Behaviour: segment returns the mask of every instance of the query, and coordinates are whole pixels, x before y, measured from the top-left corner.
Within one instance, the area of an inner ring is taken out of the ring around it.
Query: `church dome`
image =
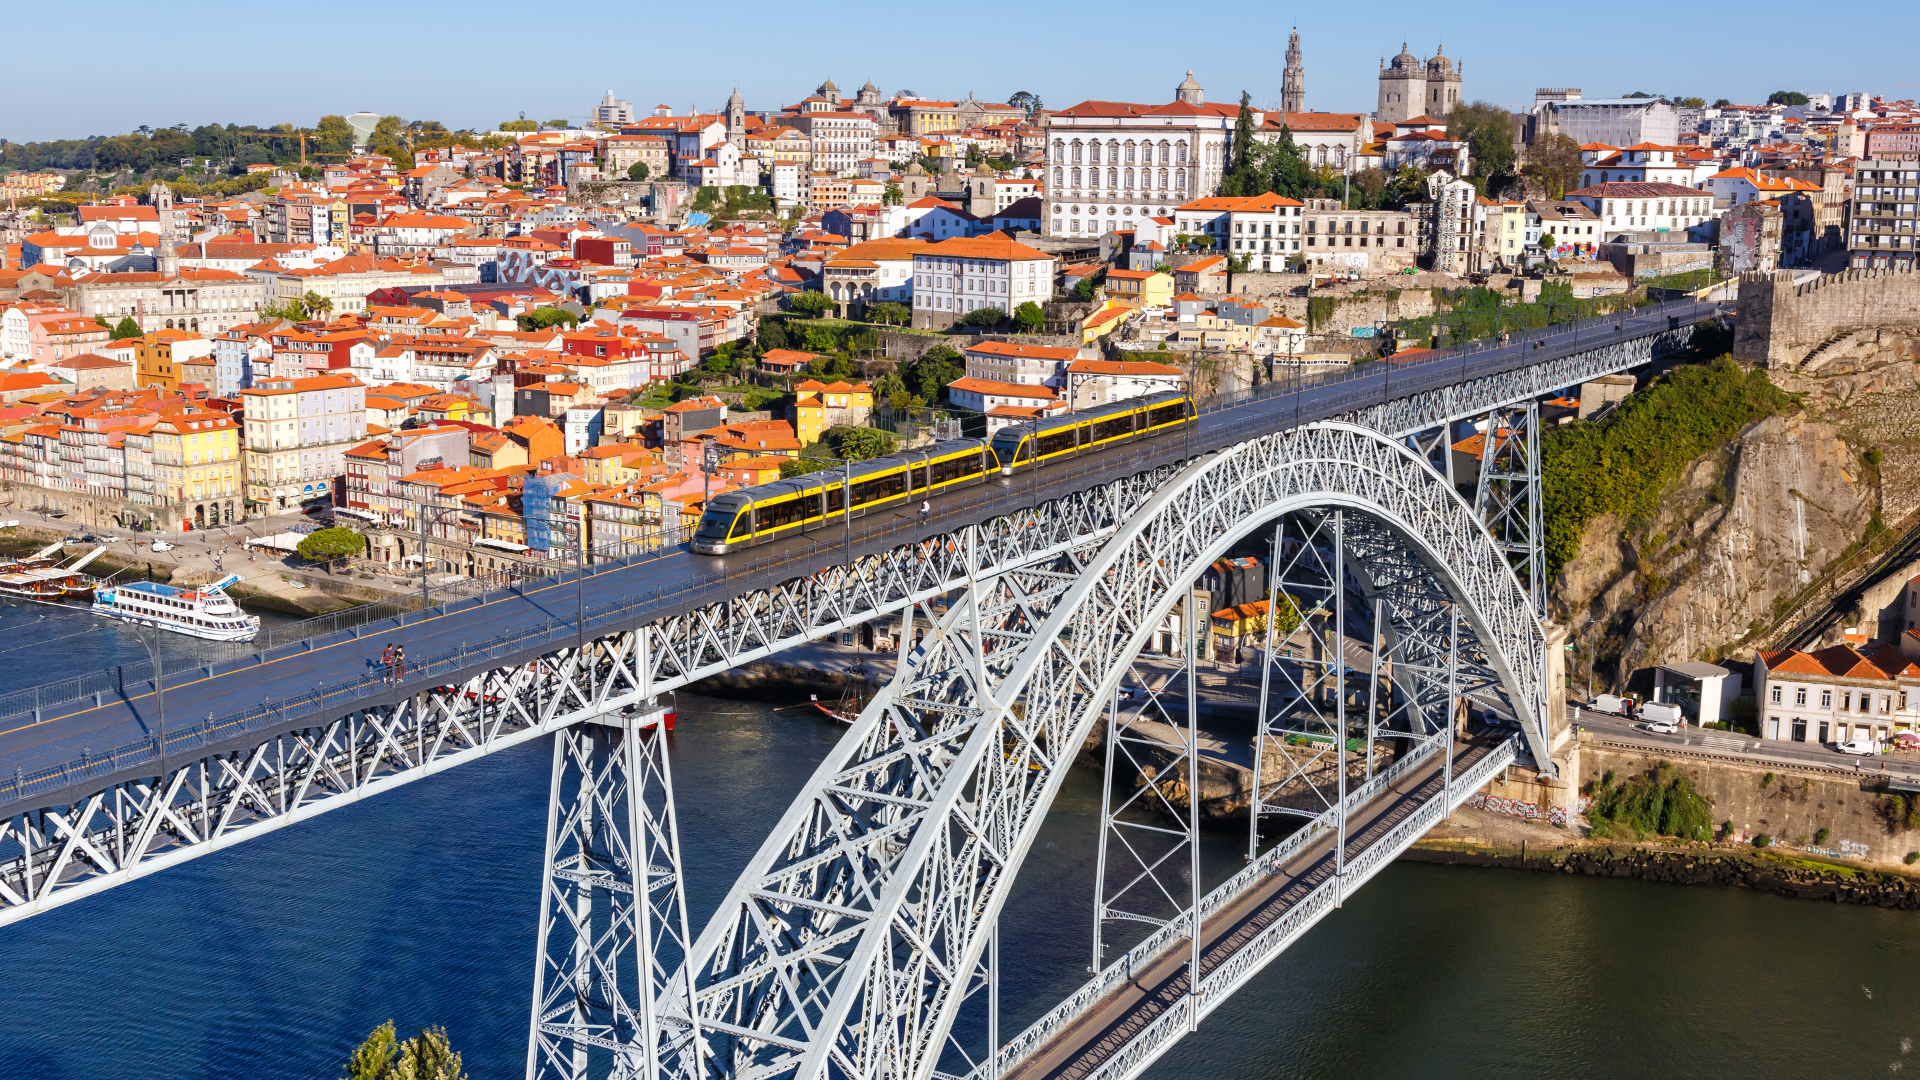
[[[1430,76],[1434,76],[1451,73],[1453,66],[1451,61],[1444,56],[1443,48],[1440,48],[1432,59],[1428,61],[1427,70]]]
[[[840,88],[830,79],[822,83],[817,89],[817,93],[824,95],[831,93],[837,94]]]
[[[880,94],[878,87],[869,79],[861,88],[860,92],[862,95],[871,94],[877,96]]]
[[[1407,44],[1403,41],[1402,52],[1392,58],[1390,67],[1397,71],[1406,71],[1417,70],[1420,65],[1420,60],[1408,51]]]

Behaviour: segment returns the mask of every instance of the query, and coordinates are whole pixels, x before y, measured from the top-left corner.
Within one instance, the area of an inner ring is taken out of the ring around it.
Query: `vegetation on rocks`
[[[1617,784],[1611,770],[1591,789],[1592,802],[1587,812],[1594,838],[1636,840],[1645,835],[1670,836],[1688,840],[1711,840],[1714,831],[1711,802],[1695,788],[1692,781],[1669,763],[1661,761],[1652,772]]]
[[[1630,397],[1600,422],[1578,420],[1551,430],[1543,441],[1543,511],[1548,574],[1553,575],[1578,555],[1583,531],[1592,520],[1609,513],[1628,519],[1650,515],[1664,491],[1698,459],[1733,439],[1745,426],[1793,407],[1796,397],[1775,387],[1761,371],[1742,368],[1725,355],[1710,364],[1680,366]]]

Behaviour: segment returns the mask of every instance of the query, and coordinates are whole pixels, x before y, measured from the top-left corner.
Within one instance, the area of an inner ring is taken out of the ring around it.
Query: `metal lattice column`
[[[1474,500],[1476,512],[1499,548],[1504,551],[1531,600],[1535,617],[1545,617],[1545,585],[1538,403],[1531,399],[1511,407],[1495,409],[1487,417],[1481,464]]]
[[[556,733],[527,1064],[527,1080],[575,1080],[605,1076],[623,1080],[657,1080],[663,1047],[697,1040],[683,1008],[668,1010],[669,1000],[686,1001],[686,987],[670,985],[691,975],[684,961],[689,939],[666,734],[671,714],[659,707],[629,707]]]

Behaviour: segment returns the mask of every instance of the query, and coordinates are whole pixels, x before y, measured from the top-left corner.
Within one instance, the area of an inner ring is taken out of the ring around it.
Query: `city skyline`
[[[513,118],[583,120],[590,105],[608,89],[643,112],[659,105],[717,111],[736,85],[753,110],[778,110],[830,77],[847,89],[871,79],[885,92],[1001,101],[1025,89],[1056,109],[1091,98],[1161,103],[1190,68],[1212,101],[1233,102],[1245,89],[1256,104],[1278,104],[1287,34],[1297,26],[1302,37],[1308,109],[1353,112],[1373,110],[1378,62],[1406,46],[1422,58],[1440,49],[1465,66],[1464,98],[1525,109],[1536,86],[1576,86],[1591,96],[1616,96],[1635,91],[1759,102],[1774,89],[1913,97],[1912,74],[1880,55],[1793,54],[1774,20],[1748,6],[1716,5],[1706,20],[1714,44],[1691,67],[1676,71],[1671,50],[1649,46],[1644,30],[1627,23],[1578,29],[1579,56],[1558,55],[1533,32],[1460,23],[1407,4],[1390,4],[1359,30],[1332,12],[1245,12],[1217,4],[1188,10],[1196,34],[1210,38],[1225,17],[1270,49],[1226,51],[1198,42],[1147,61],[1129,52],[1128,34],[1157,10],[1129,2],[1094,20],[996,5],[984,11],[986,26],[1023,18],[1032,27],[1023,39],[1129,59],[1093,74],[1084,65],[1037,62],[1040,47],[955,47],[935,21],[907,19],[898,50],[877,54],[870,40],[850,41],[834,25],[798,26],[743,17],[722,49],[644,49],[644,40],[685,40],[705,28],[693,12],[647,12],[646,23],[615,14],[600,19],[613,58],[632,48],[649,54],[644,64],[529,65],[515,78],[498,78],[540,45],[500,34],[485,4],[447,22],[437,12],[381,9],[365,40],[377,41],[383,32],[437,44],[442,53],[400,63],[387,49],[326,57],[323,66],[293,68],[273,49],[223,58],[220,78],[154,79],[150,64],[92,71],[84,84],[66,79],[52,55],[29,51],[16,62],[12,106],[0,120],[0,138],[17,141],[81,138],[177,124],[312,124],[319,116],[364,110],[479,129]],[[156,26],[145,37],[154,53],[190,55],[209,44],[199,23],[193,29]],[[20,19],[23,39],[63,33],[52,14],[33,10]],[[1920,29],[1920,16],[1888,5],[1886,30],[1895,38]],[[376,10],[352,4],[341,13],[348,20]],[[442,64],[480,77],[450,80]]]

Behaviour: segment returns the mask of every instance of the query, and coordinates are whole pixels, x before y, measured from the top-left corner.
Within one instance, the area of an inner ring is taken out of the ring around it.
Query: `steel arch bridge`
[[[1333,422],[1266,436],[1191,463],[1109,538],[1096,538],[1049,561],[976,582],[875,698],[770,835],[691,949],[689,970],[670,985],[666,1072],[733,1077],[929,1077],[981,961],[989,933],[1058,786],[1152,631],[1199,573],[1243,536],[1290,511],[1358,518],[1340,542],[1386,616],[1379,628],[1410,665],[1405,694],[1433,702],[1425,736],[1447,715],[1438,666],[1414,662],[1461,650],[1483,656],[1484,677],[1516,708],[1537,760],[1546,763],[1545,638],[1508,560],[1461,497],[1413,451],[1367,428]],[[686,974],[692,975],[693,1009],[685,1008]]]

